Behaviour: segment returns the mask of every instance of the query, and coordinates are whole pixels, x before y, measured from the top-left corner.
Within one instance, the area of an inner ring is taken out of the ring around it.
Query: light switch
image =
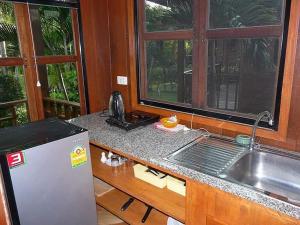
[[[122,85],[128,85],[128,83],[127,76],[117,76],[117,84]]]

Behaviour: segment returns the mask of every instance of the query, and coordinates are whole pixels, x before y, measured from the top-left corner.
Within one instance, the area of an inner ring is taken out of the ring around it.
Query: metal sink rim
[[[246,187],[264,194],[271,197],[291,204],[300,207],[300,202],[299,200],[295,200],[286,196],[271,192],[268,191],[243,182],[241,182],[227,175],[228,171],[232,168],[241,160],[247,155],[251,154],[260,153],[264,153],[288,158],[300,161],[300,154],[295,152],[289,152],[282,150],[277,149],[269,148],[265,146],[260,146],[251,152],[250,150],[246,151],[235,160],[229,165],[225,168],[224,167],[223,171],[217,176],[222,179],[230,182],[236,184]]]

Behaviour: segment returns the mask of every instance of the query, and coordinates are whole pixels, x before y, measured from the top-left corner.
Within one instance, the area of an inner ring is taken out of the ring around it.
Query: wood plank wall
[[[128,69],[129,64],[128,59],[129,55],[128,48],[128,41],[127,18],[127,9],[126,11],[127,0],[109,0],[108,6],[109,10],[110,39],[111,55],[111,63],[112,85],[112,90],[117,90],[121,92],[123,96],[125,104],[125,109],[128,113],[131,109],[131,103],[130,97],[129,86],[117,85],[117,75],[129,76],[129,67]]]
[[[84,48],[86,63],[90,109],[91,112],[95,112],[107,109],[109,98],[111,91],[111,61],[110,63],[111,56],[110,45],[109,28],[108,5],[109,0],[86,0],[81,2],[81,13],[83,33]]]
[[[292,98],[290,115],[289,124],[288,137],[287,142],[291,150],[292,149],[300,152],[300,25],[299,27],[298,42],[297,47],[297,51],[295,67],[295,74],[293,83]]]
[[[283,148],[294,151],[300,152],[300,97],[300,25],[298,29],[299,30],[298,37],[297,48],[296,61],[294,71],[294,75],[292,92],[291,107],[289,116],[288,131],[287,138],[286,142],[276,142],[272,141],[264,140],[264,143],[278,147]]]
[[[129,71],[130,71],[128,42],[127,5],[130,0],[102,0],[91,0],[87,1],[83,1],[82,7],[82,11],[88,8],[92,10],[97,21],[97,23],[91,19],[91,12],[83,12],[83,17],[89,15],[88,18],[82,18],[88,26],[84,29],[86,42],[91,43],[95,46],[86,48],[87,60],[90,68],[88,77],[91,88],[89,91],[91,101],[92,111],[96,111],[104,107],[103,99],[107,100],[111,90],[119,90],[123,95],[125,102],[126,111],[130,111],[131,107],[130,90],[130,86],[121,86],[116,84],[117,75],[128,75],[130,81]],[[266,140],[262,140],[263,143],[269,144],[278,147],[300,152],[300,65],[300,34],[298,40],[295,74],[294,78],[291,109],[289,119],[289,124],[287,140],[284,142],[277,142]],[[236,133],[220,131],[214,127],[211,131],[235,137]],[[105,82],[107,86],[110,81],[111,88],[100,89]],[[105,33],[109,28],[109,36]],[[105,75],[109,73],[110,69],[110,78]],[[92,30],[97,29],[98,33]]]

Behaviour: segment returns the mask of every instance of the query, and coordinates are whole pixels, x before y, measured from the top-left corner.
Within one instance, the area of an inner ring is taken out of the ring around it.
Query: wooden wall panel
[[[82,20],[84,48],[88,83],[88,89],[90,105],[90,111],[95,112],[107,109],[109,98],[111,91],[110,47],[109,32],[108,9],[108,0],[85,0],[81,2],[81,14]]]
[[[277,142],[265,140],[266,143],[272,145],[279,147],[284,148],[291,150],[300,152],[300,98],[300,46],[300,33],[298,33],[298,37],[297,50],[295,68],[294,72],[293,87],[292,92],[291,107],[289,117],[288,131],[287,138],[286,142]],[[300,31],[300,25],[298,30]]]
[[[127,76],[129,79],[128,60],[128,45],[127,14],[127,0],[109,0],[109,13],[110,35],[111,61],[112,86],[113,91],[117,90],[121,92],[123,96],[125,104],[125,109],[127,112],[131,110],[131,101],[130,97],[129,86],[117,85],[117,76],[120,75]]]
[[[5,194],[3,181],[2,174],[0,174],[0,225],[9,225],[11,224],[8,213],[7,208],[6,202],[6,198]]]
[[[291,137],[291,139],[296,141],[296,150],[300,151],[300,100],[300,27],[299,25],[298,45],[297,49],[296,62],[295,74],[293,87],[293,91],[292,96],[293,96],[292,101],[292,107],[290,115],[290,121],[289,128],[290,126],[289,133],[289,137]]]

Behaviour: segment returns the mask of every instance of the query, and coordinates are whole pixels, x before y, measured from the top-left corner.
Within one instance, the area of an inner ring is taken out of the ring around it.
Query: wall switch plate
[[[117,76],[117,84],[122,85],[128,85],[128,81],[127,76]]]

